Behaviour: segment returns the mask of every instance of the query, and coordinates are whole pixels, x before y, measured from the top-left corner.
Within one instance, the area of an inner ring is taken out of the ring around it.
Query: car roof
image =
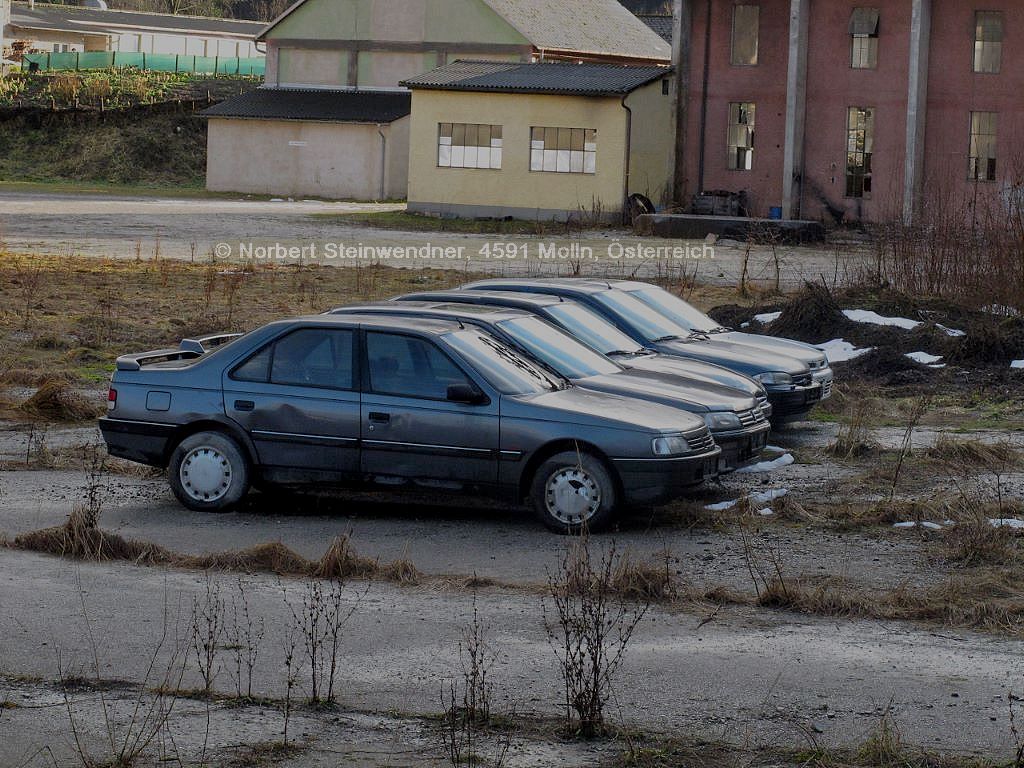
[[[357,305],[351,308],[343,307],[333,310],[345,316],[356,314],[365,309],[369,317],[380,317],[378,313],[403,314],[416,316],[425,313],[435,314],[455,320],[461,317],[477,316],[489,322],[497,322],[510,319],[533,318],[533,314],[520,309],[440,301],[417,301],[400,301],[382,302],[366,305]]]
[[[554,305],[574,301],[570,298],[564,298],[550,294],[505,291],[495,290],[471,290],[454,289],[452,290],[407,294],[412,297],[408,302],[399,297],[400,303],[416,303],[420,301],[441,302],[456,302],[471,306],[493,307],[498,306],[516,307],[521,306],[541,307]],[[490,300],[501,304],[474,303],[482,300]]]
[[[412,330],[434,335],[442,335],[461,329],[460,324],[455,320],[425,318],[412,329],[397,317],[370,313],[325,314],[304,316],[278,321],[271,325],[295,325],[299,324],[318,325],[337,325],[341,327],[349,327],[358,326],[366,328],[385,330]]]
[[[612,287],[607,281],[601,281],[579,278],[542,278],[538,279],[520,278],[503,279],[498,277],[471,283],[464,287],[474,290],[496,285],[511,285],[536,288],[541,291],[548,288],[557,288],[584,294],[594,294],[606,291]]]

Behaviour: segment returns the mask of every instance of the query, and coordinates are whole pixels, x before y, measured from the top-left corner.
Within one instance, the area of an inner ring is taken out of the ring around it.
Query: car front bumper
[[[174,425],[108,418],[101,418],[98,423],[109,454],[113,456],[146,465],[161,467],[166,466],[167,450],[170,441],[178,427]]]
[[[721,447],[722,452],[719,458],[719,472],[724,474],[735,471],[760,455],[766,447],[771,424],[766,422],[744,430],[712,432],[715,442]]]
[[[812,407],[822,400],[822,387],[820,383],[815,382],[808,386],[793,388],[785,390],[768,390],[769,400],[772,406],[772,420],[776,422],[796,419],[808,413]]]
[[[831,367],[824,368],[812,371],[812,378],[815,383],[821,386],[822,392],[820,399],[823,401],[831,397],[833,388],[834,378],[834,374]]]
[[[667,502],[679,497],[688,489],[718,475],[719,459],[723,450],[717,446],[712,450],[696,455],[668,458],[645,459],[617,458],[612,461],[619,475],[626,505],[653,505]]]

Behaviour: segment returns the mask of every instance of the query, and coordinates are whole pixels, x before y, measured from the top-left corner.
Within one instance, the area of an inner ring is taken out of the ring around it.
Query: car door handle
[[[386,423],[390,421],[390,414],[379,412],[370,412],[368,415],[369,421],[377,423]]]
[[[248,400],[235,400],[234,403],[234,410],[239,411],[250,412],[255,410],[255,402]]]

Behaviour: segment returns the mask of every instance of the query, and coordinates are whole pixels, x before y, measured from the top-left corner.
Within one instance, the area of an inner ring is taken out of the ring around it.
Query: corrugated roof
[[[670,61],[671,48],[616,0],[481,0],[521,34],[536,48],[550,51],[625,58]],[[327,2],[332,0],[298,0],[259,34],[261,40],[270,37],[275,26],[303,6],[310,2]]]
[[[634,66],[588,63],[579,64],[546,62],[542,63],[522,63],[461,60],[407,80],[401,84],[413,89],[536,93],[598,96],[626,94],[669,73],[670,68],[657,66]]]
[[[352,91],[261,88],[228,99],[201,112],[202,116],[259,119],[300,120],[330,122],[389,123],[409,115],[411,107],[411,94],[407,92],[362,90]]]
[[[95,9],[73,6],[42,4],[37,3],[33,9],[24,3],[12,3],[11,25],[20,28],[100,34],[118,34],[130,29],[143,29],[189,33],[211,33],[255,38],[263,26],[260,22],[192,16]]]
[[[660,15],[646,15],[640,14],[638,18],[670,45],[674,35],[674,19],[672,16]]]
[[[483,0],[539,49],[637,58],[670,60],[671,48],[616,0]]]

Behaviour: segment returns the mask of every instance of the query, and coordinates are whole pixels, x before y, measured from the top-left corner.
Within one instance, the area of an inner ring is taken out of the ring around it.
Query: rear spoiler
[[[243,334],[220,334],[192,339],[183,339],[177,349],[156,350],[142,353],[125,355],[118,357],[116,363],[117,371],[138,371],[147,366],[161,363],[194,360],[204,356],[215,348],[225,345],[238,338]]]

